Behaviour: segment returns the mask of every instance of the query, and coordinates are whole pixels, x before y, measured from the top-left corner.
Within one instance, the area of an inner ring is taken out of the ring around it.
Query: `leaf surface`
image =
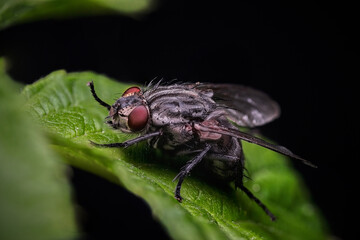
[[[38,126],[24,111],[24,103],[16,90],[19,86],[14,84],[3,71],[4,61],[0,59],[0,174],[0,239],[73,239],[78,236],[73,206],[71,200],[71,190],[66,177],[66,167],[56,153],[50,149],[47,140]]]
[[[29,22],[34,20],[51,19],[65,18],[96,15],[113,14],[121,13],[122,14],[132,16],[136,16],[152,10],[154,4],[154,0],[73,0],[0,0],[0,29],[4,28],[17,23]]]

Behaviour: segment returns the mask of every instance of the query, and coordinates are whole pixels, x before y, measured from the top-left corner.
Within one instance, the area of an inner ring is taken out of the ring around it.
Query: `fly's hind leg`
[[[196,165],[201,162],[201,160],[205,157],[206,153],[210,150],[211,146],[208,144],[206,144],[205,149],[201,151],[202,152],[186,163],[181,169],[181,170],[173,180],[174,181],[178,179],[178,182],[175,191],[175,199],[177,199],[180,203],[182,200],[182,198],[180,194],[182,184],[185,178]]]
[[[249,198],[257,203],[271,219],[273,221],[277,220],[276,219],[276,218],[272,212],[262,203],[260,199],[259,199],[248,189],[243,185],[244,169],[245,171],[244,162],[245,158],[244,157],[243,151],[241,151],[239,164],[237,168],[237,172],[236,176],[235,185],[236,188],[240,188]]]

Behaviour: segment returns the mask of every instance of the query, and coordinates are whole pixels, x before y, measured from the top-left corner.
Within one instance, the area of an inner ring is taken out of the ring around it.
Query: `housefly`
[[[294,154],[287,148],[267,142],[250,134],[240,131],[235,125],[252,128],[266,124],[279,116],[280,109],[278,104],[263,92],[245,86],[230,84],[180,83],[168,85],[154,84],[150,83],[145,89],[134,87],[128,88],[114,104],[110,105],[101,100],[96,94],[93,82],[89,82],[88,85],[95,100],[110,111],[107,123],[112,127],[127,133],[142,133],[139,137],[120,143],[109,143],[101,144],[92,142],[95,146],[104,147],[120,147],[125,148],[139,142],[147,140],[155,148],[159,148],[177,153],[192,153],[194,157],[187,162],[173,180],[178,182],[175,191],[175,197],[180,203],[182,199],[180,192],[185,177],[202,161],[207,169],[218,178],[225,181],[234,181],[236,188],[240,188],[246,195],[260,206],[272,220],[276,219],[269,209],[254,195],[243,184],[245,161],[241,140],[256,144],[301,161],[309,166],[317,167],[310,162]]]

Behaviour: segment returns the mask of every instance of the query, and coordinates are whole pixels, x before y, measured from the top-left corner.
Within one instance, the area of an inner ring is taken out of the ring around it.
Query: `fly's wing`
[[[265,141],[261,139],[246,133],[230,128],[223,127],[218,124],[215,122],[207,121],[205,121],[201,123],[196,123],[194,126],[199,132],[203,132],[230,136],[249,142],[269,149],[273,151],[278,152],[282,154],[301,161],[305,164],[315,168],[317,168],[317,166],[312,163],[293,153],[288,149],[282,146],[273,144]]]
[[[279,105],[266,94],[258,90],[240,85],[232,84],[201,84],[196,87],[204,91],[213,90],[213,98],[219,105],[224,106],[224,109],[226,117],[240,126],[247,127],[254,127],[263,125],[279,117],[280,113],[280,109]]]

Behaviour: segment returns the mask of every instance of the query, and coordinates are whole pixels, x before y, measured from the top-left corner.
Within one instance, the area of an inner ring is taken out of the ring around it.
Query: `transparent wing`
[[[267,148],[271,150],[301,161],[305,164],[315,168],[317,168],[318,167],[309,161],[293,153],[288,149],[285,147],[279,145],[273,144],[251,135],[240,131],[235,129],[223,127],[218,125],[217,124],[210,121],[208,122],[205,121],[201,123],[196,123],[194,126],[197,130],[201,132],[214,133],[231,136],[251,143]]]
[[[233,84],[199,84],[197,88],[207,92],[212,90],[213,94],[213,98],[220,106],[224,106],[224,113],[226,117],[240,126],[247,127],[254,127],[263,125],[279,117],[280,113],[280,109],[279,105],[266,94],[258,90],[245,86]]]

